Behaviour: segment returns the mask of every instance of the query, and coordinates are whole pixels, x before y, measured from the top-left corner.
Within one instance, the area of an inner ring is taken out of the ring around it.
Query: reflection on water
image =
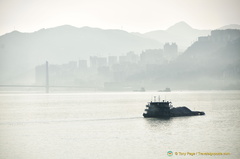
[[[166,119],[162,118],[164,119],[156,118],[147,118],[145,119],[146,127],[147,125],[150,129],[154,128],[152,129],[164,129],[165,127],[169,127],[171,125],[172,119],[173,118]]]

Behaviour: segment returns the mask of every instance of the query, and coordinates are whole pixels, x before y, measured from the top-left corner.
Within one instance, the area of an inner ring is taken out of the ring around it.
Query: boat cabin
[[[143,114],[144,117],[154,117],[165,118],[169,118],[170,116],[170,110],[172,107],[171,102],[167,101],[164,101],[164,100],[160,102],[151,102],[153,101],[149,102],[146,106],[146,110],[145,108],[146,113]]]

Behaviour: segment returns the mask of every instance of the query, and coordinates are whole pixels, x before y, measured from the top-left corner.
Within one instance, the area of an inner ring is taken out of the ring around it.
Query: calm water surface
[[[146,92],[110,93],[86,93],[64,94],[0,94],[0,159],[105,159],[151,159],[174,158],[225,158],[234,159],[240,158],[240,91],[201,91],[189,92],[185,91],[183,92],[172,92],[168,93],[160,92]],[[146,104],[155,95],[161,95],[162,99],[171,100],[174,106],[187,106],[193,110],[205,111],[206,116],[184,117],[179,117],[168,120],[150,119],[143,118],[142,114]],[[197,152],[206,153],[230,153],[230,155],[220,155],[216,156],[202,155],[198,155]],[[186,154],[186,156],[179,155],[179,152],[184,153],[197,153],[193,156]],[[171,150],[174,155],[170,157],[166,153]]]

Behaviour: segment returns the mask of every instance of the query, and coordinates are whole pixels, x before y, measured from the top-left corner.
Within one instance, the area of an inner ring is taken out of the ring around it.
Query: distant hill
[[[46,29],[42,29],[32,33],[23,33],[16,31],[0,36],[0,84],[30,84],[35,82],[35,66],[45,63],[46,59],[51,64],[62,64],[71,61],[77,61],[80,59],[89,59],[89,56],[106,56],[115,55],[117,56],[125,54],[130,51],[134,51],[135,53],[139,53],[147,49],[157,49],[161,48],[165,42],[176,42],[180,48],[184,48],[187,50],[174,61],[160,68],[153,67],[153,71],[142,72],[132,78],[134,82],[138,80],[153,78],[156,82],[151,82],[154,88],[156,83],[163,84],[170,86],[176,86],[176,88],[194,88],[193,84],[198,82],[196,89],[202,88],[206,89],[215,84],[215,88],[220,88],[221,85],[229,85],[229,89],[232,82],[232,88],[240,83],[235,80],[240,78],[239,74],[240,52],[240,40],[236,39],[229,41],[230,37],[238,36],[239,32],[235,30],[214,31],[215,35],[210,35],[211,30],[198,30],[193,28],[183,21],[170,27],[166,30],[161,30],[149,32],[144,34],[136,33],[131,33],[121,30],[105,30],[97,28],[84,27],[80,28],[67,25]],[[232,27],[236,28],[237,24],[221,27],[228,29]],[[223,83],[216,83],[217,79],[221,79]],[[223,40],[218,41],[221,36]],[[203,37],[198,39],[201,35],[206,37]],[[216,36],[214,40],[212,38]]]
[[[204,37],[200,39],[192,45],[181,55],[171,64],[173,70],[168,70],[175,72],[179,80],[179,83],[185,84],[185,89],[188,85],[189,88],[202,89],[240,89],[240,41],[240,30],[233,30],[229,29],[227,30],[216,30],[211,32],[211,36]]]
[[[44,63],[47,59],[51,64],[61,63],[65,63],[72,60],[89,59],[89,56],[99,56],[120,55],[125,54],[130,51],[139,52],[146,49],[155,48],[159,48],[163,45],[155,40],[139,36],[120,30],[106,30],[95,28],[86,27],[78,28],[67,25],[52,28],[44,29],[31,33],[23,33],[16,31],[0,36],[0,82],[4,83],[9,82],[13,79],[17,79],[23,72],[28,72],[28,70],[34,69],[35,66]]]
[[[129,75],[126,79],[128,86],[134,85],[143,86],[147,90],[155,90],[159,88],[170,87],[171,89],[186,90],[219,90],[226,89],[233,90],[237,89],[240,90],[240,30],[230,29],[225,30],[217,30],[211,31],[211,35],[207,36],[199,37],[197,41],[191,45],[188,49],[174,60],[166,63],[151,63],[146,66],[141,68],[134,74]],[[122,73],[121,77],[124,77],[124,73]]]
[[[240,30],[240,25],[236,24],[229,24],[231,25],[227,25],[219,28],[216,30],[221,30],[232,29],[236,29]]]
[[[157,30],[148,32],[143,34],[137,33],[132,33],[134,34],[140,36],[149,38],[154,39],[160,42],[160,43],[164,44],[168,42],[173,42],[177,44],[179,48],[180,52],[182,52],[184,51],[191,45],[195,42],[197,41],[198,37],[210,35],[211,30],[201,30],[193,28],[190,25],[183,21],[177,23],[165,30]],[[217,30],[236,29],[240,29],[240,25],[236,24],[231,24],[218,28],[215,29]]]
[[[148,68],[140,73],[138,73],[132,81],[135,83],[142,83],[143,80],[146,89],[154,89],[165,86],[170,87],[175,89],[204,90],[214,90],[229,89],[231,90],[240,89],[240,30],[234,30],[228,29],[226,30],[216,30],[212,31],[210,36],[201,37],[193,44],[182,54],[177,58],[169,63],[162,65],[152,65],[152,67],[148,66]]]
[[[190,45],[196,41],[199,36],[206,36],[210,34],[211,30],[201,30],[195,29],[190,26],[185,22],[180,22],[170,27],[166,30],[158,30],[149,32],[142,34],[146,37],[151,38],[156,40],[163,44],[167,42],[176,42],[179,47],[180,51],[183,51],[187,49]]]

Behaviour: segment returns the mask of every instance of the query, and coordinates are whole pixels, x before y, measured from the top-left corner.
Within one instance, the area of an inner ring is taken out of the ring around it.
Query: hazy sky
[[[174,24],[180,21],[185,21],[194,28],[201,29],[215,29],[228,24],[240,24],[240,0],[0,0],[0,35],[13,31],[14,29],[23,32],[31,32],[36,31],[42,28],[48,28],[66,24],[72,25],[78,27],[88,26],[106,29],[122,29],[131,32],[145,32],[154,30],[165,29]]]

